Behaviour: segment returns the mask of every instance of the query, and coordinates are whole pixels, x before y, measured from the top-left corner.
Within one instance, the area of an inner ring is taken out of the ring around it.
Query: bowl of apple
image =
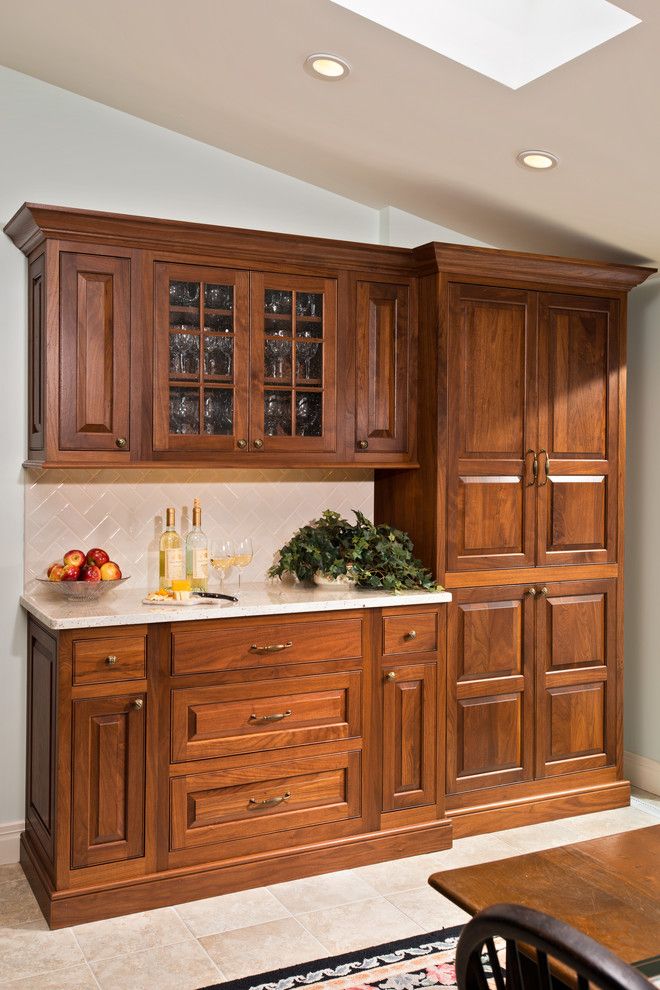
[[[86,553],[78,549],[71,550],[64,554],[62,562],[54,562],[48,567],[46,578],[38,578],[39,583],[47,585],[66,598],[81,601],[91,601],[126,582],[129,578],[123,576],[120,568],[115,562],[111,561],[108,553],[101,548],[93,548]]]

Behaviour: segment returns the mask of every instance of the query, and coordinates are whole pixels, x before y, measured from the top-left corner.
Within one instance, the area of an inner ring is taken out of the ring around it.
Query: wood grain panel
[[[570,476],[549,478],[547,497],[549,501],[547,548],[546,552],[607,550],[606,516],[607,480],[603,475],[574,479]]]
[[[458,700],[457,725],[458,751],[457,774],[459,778],[471,777],[521,768],[523,760],[521,701],[520,695],[505,694]]]
[[[426,652],[435,652],[437,648],[437,612],[409,612],[397,610],[397,614],[386,616],[382,619],[383,637],[383,654],[387,655]]]
[[[457,660],[457,676],[459,681],[496,676],[509,676],[522,672],[523,622],[523,601],[488,601],[458,605],[461,625],[459,646],[460,650]]]
[[[26,820],[43,849],[50,863],[54,858],[55,813],[56,710],[57,694],[56,671],[56,641],[41,626],[31,620],[28,627],[27,743],[26,766]]]
[[[604,666],[606,662],[606,595],[601,594],[562,597],[558,595],[548,599],[547,606],[549,613],[549,642],[548,647],[549,662],[553,670],[586,664]]]
[[[402,664],[385,668],[389,674],[395,674],[394,678],[383,677],[383,812],[432,804],[436,801],[435,775],[436,765],[436,663],[421,664]]]
[[[128,258],[63,253],[60,258],[60,446],[62,450],[84,450],[115,451],[118,458],[125,457],[130,448],[129,425],[130,381],[130,262]],[[118,438],[127,441],[120,449],[115,445]]]
[[[137,627],[135,633],[127,634],[118,634],[74,640],[72,644],[73,670],[73,684],[109,683],[126,680],[143,678],[146,674],[146,627]]]
[[[547,723],[547,750],[552,761],[556,761],[600,754],[604,751],[605,743],[604,710],[605,690],[603,682],[552,688],[548,689],[549,717]]]
[[[45,265],[45,254],[42,254],[29,264],[28,275],[28,447],[30,454],[38,454],[44,450],[45,434],[44,414],[45,410],[45,330],[46,304]]]
[[[458,479],[458,513],[463,522],[462,534],[457,534],[457,551],[461,558],[495,556],[524,555],[524,496],[523,479],[515,477],[483,477],[462,477]]]

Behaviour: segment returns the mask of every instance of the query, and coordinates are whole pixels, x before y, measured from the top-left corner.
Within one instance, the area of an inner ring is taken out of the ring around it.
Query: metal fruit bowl
[[[87,581],[51,581],[47,578],[36,578],[40,585],[46,586],[67,599],[79,601],[93,601],[99,598],[107,592],[118,587],[130,579],[130,577],[123,577],[116,580],[109,580],[93,582]]]

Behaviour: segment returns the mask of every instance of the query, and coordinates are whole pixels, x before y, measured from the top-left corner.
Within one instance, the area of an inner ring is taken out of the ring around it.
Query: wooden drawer
[[[283,680],[178,689],[172,690],[172,758],[173,762],[227,756],[343,739],[361,735],[361,671],[311,675]]]
[[[333,822],[341,822],[360,816],[360,752],[350,752],[318,756],[260,766],[243,767],[185,776],[171,779],[171,849],[176,850],[266,835],[287,830]]]
[[[146,648],[147,636],[145,627],[138,627],[128,635],[112,634],[97,638],[87,638],[73,641],[72,646],[73,670],[73,683],[77,685],[81,684],[104,683],[144,678],[146,674]]]
[[[389,655],[410,653],[433,652],[437,650],[437,612],[406,612],[400,614],[385,616],[383,620],[383,655]]]
[[[172,629],[172,674],[198,673],[333,659],[354,659],[362,656],[362,616],[327,620],[316,617],[296,622],[296,617],[263,622],[249,620],[234,622],[223,620],[201,630],[196,623]]]

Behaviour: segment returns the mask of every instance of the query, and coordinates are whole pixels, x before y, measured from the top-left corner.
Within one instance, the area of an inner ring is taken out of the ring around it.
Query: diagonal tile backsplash
[[[193,497],[202,499],[203,527],[210,539],[223,536],[235,539],[251,535],[255,552],[252,564],[242,573],[245,581],[263,580],[277,550],[300,527],[329,507],[351,518],[351,509],[359,509],[373,517],[373,472],[362,470],[195,470],[163,468],[150,470],[78,469],[30,469],[25,472],[25,584],[45,574],[46,566],[72,548],[88,549],[95,545],[105,548],[137,587],[157,587],[158,578],[158,547],[166,506],[175,505],[177,528],[184,536],[190,524]],[[235,572],[227,583],[236,583]]]

